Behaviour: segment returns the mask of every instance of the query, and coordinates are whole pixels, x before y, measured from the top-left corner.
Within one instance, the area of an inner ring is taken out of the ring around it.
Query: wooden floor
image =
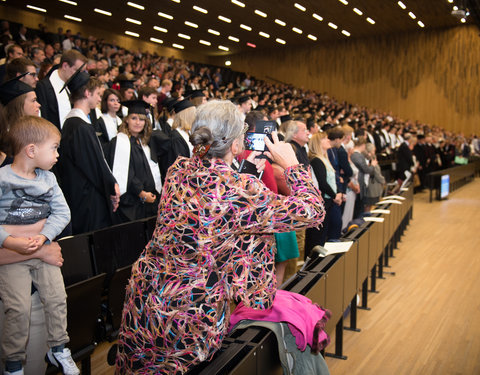
[[[480,178],[451,194],[447,201],[428,203],[428,193],[415,195],[413,220],[406,231],[390,263],[396,275],[377,281],[378,294],[369,294],[370,311],[358,310],[358,326],[362,332],[344,331],[344,354],[348,356],[347,360],[326,358],[332,375],[381,375],[447,374],[472,375],[480,374]],[[111,344],[104,343],[97,348],[92,359],[92,375],[113,375],[113,369],[106,364],[106,355]]]
[[[447,201],[428,203],[427,193],[415,195],[413,219],[395,253],[396,258],[391,261],[392,269],[397,274],[377,283],[378,294],[369,293],[369,311],[359,310],[358,323],[361,332],[344,331],[344,354],[348,356],[347,361],[327,357],[327,363],[332,375],[355,374],[409,375],[480,374],[480,180],[476,179],[450,195]]]

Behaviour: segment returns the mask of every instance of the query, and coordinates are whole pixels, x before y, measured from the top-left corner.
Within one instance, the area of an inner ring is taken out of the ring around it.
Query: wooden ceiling
[[[253,47],[246,44],[255,45],[255,49],[284,48],[308,45],[313,46],[317,43],[408,32],[421,32],[429,29],[451,27],[461,25],[460,21],[451,15],[452,8],[457,0],[453,4],[445,0],[402,0],[407,9],[403,9],[393,0],[239,0],[245,7],[237,6],[230,0],[131,0],[137,4],[144,6],[144,11],[128,5],[126,0],[13,0],[7,0],[6,5],[34,12],[26,8],[28,4],[45,9],[49,16],[63,20],[65,15],[71,15],[82,19],[82,23],[122,34],[129,31],[139,34],[140,39],[148,41],[153,38],[163,41],[163,45],[170,47],[175,43],[184,46],[185,50],[197,54],[210,55],[229,54],[251,51]],[[94,12],[95,8],[111,12],[111,17]],[[172,16],[173,20],[158,16],[159,12]],[[209,12],[206,14],[194,9],[195,5]],[[140,21],[141,25],[128,22],[126,18]],[[200,40],[211,42],[210,46],[199,44]],[[186,25],[185,21],[197,24],[197,28]],[[251,27],[251,31],[240,28],[241,24]],[[265,13],[266,17],[256,14],[255,9]],[[219,16],[226,17],[230,22],[220,21]],[[304,7],[304,11],[296,7],[295,2]],[[167,32],[155,30],[154,27],[164,28]],[[302,33],[293,32],[292,28],[299,28]],[[190,36],[189,40],[182,38],[179,34]],[[329,26],[329,22],[337,26],[336,30]],[[220,50],[219,46],[227,47],[228,51]],[[408,12],[413,13],[417,19],[412,19]],[[215,35],[207,30],[216,31],[221,35]],[[424,28],[419,26],[418,21],[424,22]],[[368,23],[367,18],[371,18],[375,24]],[[280,44],[277,38],[283,40],[286,44]],[[267,34],[268,38],[261,36],[260,32]],[[313,13],[320,17],[314,19]]]

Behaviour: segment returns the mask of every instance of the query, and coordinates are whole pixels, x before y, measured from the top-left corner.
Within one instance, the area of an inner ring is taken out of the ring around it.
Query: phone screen
[[[262,151],[260,152],[266,151],[266,148],[264,139],[266,135],[267,134],[261,133],[249,133],[251,132],[245,134],[245,147],[247,150],[258,151]]]

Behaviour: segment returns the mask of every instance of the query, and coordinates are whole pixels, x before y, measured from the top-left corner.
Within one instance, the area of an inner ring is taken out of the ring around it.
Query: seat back
[[[91,251],[91,233],[87,233],[61,239],[58,242],[62,250],[62,254],[64,261],[61,271],[64,279],[65,287],[90,278],[95,275]]]

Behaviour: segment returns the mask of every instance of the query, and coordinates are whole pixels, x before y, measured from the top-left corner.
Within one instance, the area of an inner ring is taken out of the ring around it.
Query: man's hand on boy
[[[34,238],[39,236],[31,237],[16,237],[8,236],[3,243],[3,247],[17,252],[24,255],[29,255],[33,253],[40,248],[39,241]]]

